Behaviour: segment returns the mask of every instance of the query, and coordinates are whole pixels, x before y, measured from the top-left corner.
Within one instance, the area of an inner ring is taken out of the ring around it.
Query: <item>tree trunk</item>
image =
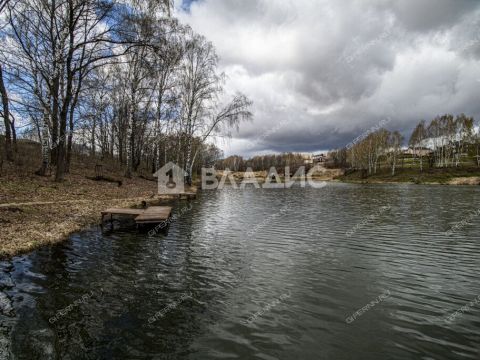
[[[54,83],[53,88],[53,93],[50,97],[53,99],[51,109],[51,139],[52,143],[51,156],[51,161],[53,165],[57,165],[58,153],[58,149],[59,141],[58,134],[59,126],[58,122],[59,106],[59,100],[58,102],[59,94],[59,80],[58,76],[53,82]]]
[[[48,112],[45,108],[44,111],[44,115],[42,123],[42,134],[41,138],[42,152],[42,163],[41,168],[35,173],[38,175],[42,176],[46,176],[50,158],[49,140],[48,125],[47,121],[48,117]]]
[[[73,106],[70,110],[69,121],[69,127],[67,145],[67,149],[66,168],[66,172],[69,173],[70,171],[71,162],[72,154],[73,131],[74,126],[73,121],[74,110]]]
[[[189,170],[190,178],[190,182],[187,184],[190,186],[192,185],[192,181],[193,167],[196,160],[196,158],[198,154],[198,148],[194,155],[192,159],[191,164]]]
[[[477,167],[480,167],[480,154],[479,156],[480,150],[480,144],[477,144],[476,150],[477,156]]]
[[[193,162],[191,161],[192,155],[192,143],[193,139],[190,139],[186,141],[188,141],[187,148],[187,157],[185,163],[185,165],[187,173],[187,177],[186,181],[189,186],[193,185],[192,184],[192,174]]]
[[[60,118],[60,134],[57,149],[57,159],[55,179],[56,182],[60,182],[64,180],[64,178],[66,167],[66,123],[66,119],[67,115],[65,111],[62,111]]]
[[[5,128],[5,145],[6,157],[8,161],[13,161],[13,154],[11,134],[10,111],[9,113],[8,95],[4,84],[3,77],[3,72],[0,64],[0,92],[2,99],[3,109],[3,113]]]
[[[72,101],[74,97],[73,91],[74,73],[72,67],[72,61],[74,50],[74,37],[75,37],[73,25],[73,9],[70,5],[69,12],[69,51],[67,56],[65,68],[67,74],[65,94],[60,111],[60,116],[59,139],[57,148],[57,168],[55,176],[55,181],[60,182],[64,180],[66,165],[66,137],[67,119]],[[54,103],[56,101],[59,101],[54,99]]]
[[[18,153],[17,136],[16,134],[15,123],[13,116],[11,122],[10,120],[11,127],[12,139],[13,143],[13,147],[14,153]]]
[[[78,80],[77,88],[73,99],[72,104],[69,110],[69,123],[68,140],[67,145],[66,172],[69,173],[70,169],[72,153],[73,138],[74,124],[74,113],[78,100],[80,92],[82,85],[83,76],[81,73]]]
[[[92,128],[91,137],[90,141],[91,145],[91,150],[90,154],[92,158],[95,158],[96,152],[96,141],[95,137],[96,127],[96,113],[93,117],[93,121]]]
[[[112,124],[111,135],[109,149],[109,153],[111,158],[113,159],[114,158],[114,154],[115,136],[115,126],[116,125]]]
[[[126,147],[126,168],[125,177],[129,178],[132,176],[133,150],[134,143],[132,126],[133,126],[135,114],[134,107],[134,95],[132,95],[132,99],[131,101],[129,114],[127,126]]]
[[[394,153],[392,160],[392,176],[396,175],[395,174],[396,162],[396,156]]]

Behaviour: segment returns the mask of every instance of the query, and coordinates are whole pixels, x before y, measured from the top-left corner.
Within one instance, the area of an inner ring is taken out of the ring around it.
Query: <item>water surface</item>
[[[29,359],[480,359],[480,300],[480,267],[479,207],[480,193],[477,187],[390,185],[354,185],[333,183],[322,189],[261,189],[204,191],[193,202],[176,202],[177,220],[172,223],[168,232],[151,238],[135,231],[119,231],[104,234],[97,228],[74,235],[66,242],[0,263],[0,358]],[[446,233],[455,223],[458,227],[450,234]]]

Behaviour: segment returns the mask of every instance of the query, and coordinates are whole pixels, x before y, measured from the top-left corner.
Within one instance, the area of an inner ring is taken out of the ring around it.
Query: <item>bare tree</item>
[[[476,155],[477,167],[480,167],[480,129],[478,129],[476,134],[473,135],[473,140],[475,147],[476,151]]]
[[[215,132],[221,132],[225,135],[229,136],[230,129],[238,127],[241,121],[250,120],[253,116],[250,110],[252,103],[245,95],[239,93],[234,97],[232,101],[211,118],[209,122],[206,123],[203,129],[204,131],[200,136],[200,143],[202,144]],[[198,150],[193,156],[192,161],[187,169],[188,177],[187,181],[191,186],[191,178],[193,165],[198,154]]]
[[[409,142],[409,146],[411,146],[413,150],[413,155],[420,158],[420,171],[423,171],[423,154],[424,142],[427,137],[427,131],[425,127],[425,122],[423,119],[416,127],[413,132],[410,138]]]
[[[43,162],[38,174],[45,175],[50,164],[56,166],[55,180],[61,182],[69,169],[75,141],[80,142],[83,150],[94,158],[98,155],[116,157],[125,168],[125,175],[130,176],[143,164],[153,170],[158,169],[162,162],[173,161],[186,168],[190,175],[198,164],[218,156],[217,147],[207,143],[208,139],[218,135],[225,136],[243,120],[252,118],[249,109],[251,102],[243,95],[237,94],[228,105],[220,106],[224,76],[218,72],[218,58],[211,43],[170,17],[171,0],[128,0],[11,0],[7,6],[8,29],[5,33],[8,38],[0,49],[0,61],[6,65],[9,91],[14,93],[15,105],[14,113],[20,112],[30,120],[42,144]]]
[[[67,140],[71,148],[74,114],[85,78],[91,70],[104,65],[106,61],[117,57],[142,44],[143,40],[133,41],[129,37],[112,36],[116,33],[121,34],[127,26],[108,17],[117,13],[115,1],[81,0],[18,0],[8,6],[12,37],[18,45],[13,53],[22,59],[17,62],[18,68],[23,68],[25,74],[23,84],[32,84],[31,92],[37,96],[45,113],[48,113],[48,125],[53,143],[51,158],[57,167],[55,177],[57,181],[62,181],[67,167]],[[35,75],[37,81],[29,81]],[[67,123],[69,128],[67,133]]]
[[[468,117],[464,114],[461,114],[456,117],[454,124],[454,136],[455,158],[455,166],[458,167],[460,163],[463,152],[468,143],[472,142],[473,132],[474,119],[472,117]]]
[[[9,0],[0,0],[0,13],[2,13],[2,12],[6,6]]]
[[[10,116],[9,103],[7,91],[4,83],[3,76],[2,66],[0,63],[0,94],[2,101],[3,112],[2,110],[1,114],[4,120],[5,130],[5,147],[6,157],[8,161],[13,161],[12,136],[11,130],[12,124],[10,120]]]
[[[394,176],[399,155],[401,151],[402,141],[403,143],[403,138],[401,134],[397,131],[394,131],[394,132],[390,134],[388,141],[389,149],[389,155],[392,172],[392,176]]]
[[[194,136],[202,127],[204,123],[209,116],[213,105],[222,89],[221,85],[222,75],[217,73],[218,57],[212,44],[205,39],[204,37],[194,33],[190,29],[187,33],[184,56],[180,69],[179,79],[180,87],[182,113],[180,121],[181,131],[184,135],[184,139],[186,148],[186,156],[185,165],[188,176],[187,182],[191,182],[191,173],[189,172],[193,163],[193,144]]]

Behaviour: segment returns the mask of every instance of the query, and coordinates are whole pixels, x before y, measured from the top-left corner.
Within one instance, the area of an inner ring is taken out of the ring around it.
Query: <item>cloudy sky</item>
[[[177,3],[177,16],[214,43],[221,58],[221,69],[228,77],[226,92],[241,91],[254,101],[254,122],[244,124],[228,143],[219,143],[227,155],[236,154],[247,156],[254,154],[285,151],[314,152],[344,146],[366,131],[384,121],[389,130],[399,130],[408,138],[412,128],[421,119],[428,120],[439,114],[464,112],[480,121],[480,0],[341,0],[183,0],[183,4]]]

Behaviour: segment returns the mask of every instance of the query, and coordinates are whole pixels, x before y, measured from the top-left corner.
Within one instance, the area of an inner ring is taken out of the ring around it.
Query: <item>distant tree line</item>
[[[480,167],[480,134],[474,129],[474,119],[463,114],[455,116],[447,114],[433,118],[428,124],[423,120],[415,127],[409,139],[407,151],[401,150],[405,139],[397,130],[392,132],[384,128],[369,133],[359,141],[350,144],[346,147],[329,152],[330,166],[335,167],[362,170],[369,174],[376,174],[381,167],[390,167],[392,175],[394,175],[400,159],[411,158],[413,163],[418,166],[420,171],[423,171],[425,164],[431,167],[457,167],[461,165],[462,158],[475,158],[476,165]]]
[[[10,161],[14,160],[16,134],[14,116],[19,116],[30,124],[21,133],[28,133],[42,143],[42,165],[38,171],[38,175],[45,175],[48,167],[55,166],[55,179],[61,182],[70,168],[73,149],[80,144],[87,146],[92,157],[117,161],[124,167],[126,176],[131,176],[142,163],[154,170],[172,160],[187,170],[189,183],[195,167],[202,160],[215,161],[220,152],[206,141],[216,135],[227,136],[243,120],[251,119],[250,100],[238,92],[229,102],[222,101],[224,75],[218,71],[218,57],[212,44],[205,38],[170,16],[171,0],[12,0],[2,2],[2,14],[0,26],[0,94],[5,136],[5,158]]]
[[[255,156],[246,160],[241,156],[234,155],[217,161],[215,165],[217,169],[222,170],[228,169],[232,171],[245,172],[249,167],[254,171],[261,171],[270,169],[272,167],[279,169],[283,169],[289,165],[291,171],[294,171],[305,164],[305,156],[297,153],[285,153],[283,154],[278,154]]]

